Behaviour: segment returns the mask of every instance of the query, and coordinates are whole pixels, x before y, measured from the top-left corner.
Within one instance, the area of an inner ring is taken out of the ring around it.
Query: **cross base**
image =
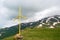
[[[16,40],[23,40],[23,36],[18,34],[16,34],[14,38]]]

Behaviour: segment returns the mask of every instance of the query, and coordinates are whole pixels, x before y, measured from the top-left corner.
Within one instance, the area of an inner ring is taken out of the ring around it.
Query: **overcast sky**
[[[39,20],[45,17],[56,15],[60,15],[60,0],[0,0],[0,27],[4,27],[13,25],[18,24],[12,20],[12,19],[18,15],[18,7],[20,6],[22,9],[22,14],[25,16],[27,16],[27,18],[26,22],[29,22]],[[24,21],[23,20],[23,22],[24,22]]]

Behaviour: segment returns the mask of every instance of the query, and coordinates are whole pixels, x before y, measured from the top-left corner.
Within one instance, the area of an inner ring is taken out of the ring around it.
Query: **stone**
[[[14,37],[14,40],[23,40],[23,36],[18,34],[17,33]]]

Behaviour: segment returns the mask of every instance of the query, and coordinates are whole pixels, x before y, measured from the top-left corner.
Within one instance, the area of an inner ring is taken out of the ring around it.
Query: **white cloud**
[[[49,8],[39,12],[35,13],[35,17],[34,15],[35,20],[39,20],[43,18],[55,15],[60,15],[60,8],[58,7],[51,7]]]
[[[7,21],[10,21],[13,16],[12,15],[14,15],[14,16],[18,14],[16,14],[17,12],[13,10],[12,10],[4,6],[4,2],[5,0],[0,0],[0,25],[2,28],[6,24]],[[15,15],[14,14],[15,14]]]
[[[17,25],[18,23],[18,21],[17,20],[13,21],[15,20],[11,20],[9,21],[8,21],[4,24],[2,28],[9,27],[14,26],[12,25]]]
[[[56,12],[57,14],[60,14],[60,0],[0,0],[0,26],[4,26],[4,25],[10,26],[10,24],[13,24],[14,25],[15,23],[14,23],[10,21],[11,19],[13,19],[14,17],[17,16],[18,13],[18,7],[19,5],[22,6],[23,15],[27,16],[28,17],[28,20],[26,20],[27,22],[31,22],[31,21],[39,20],[40,19],[48,16],[51,16],[51,13],[52,15],[56,15]],[[9,22],[10,24],[8,24]],[[33,14],[33,15],[32,15]],[[10,19],[10,20],[9,19]],[[7,22],[8,21],[8,22]]]
[[[60,15],[60,8],[56,6],[57,7],[51,7],[42,11],[38,12],[35,13],[34,16],[28,19],[27,22],[32,22],[37,21],[43,18],[56,15]]]

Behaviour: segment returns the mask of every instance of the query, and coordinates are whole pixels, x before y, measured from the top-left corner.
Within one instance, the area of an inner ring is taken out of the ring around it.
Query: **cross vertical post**
[[[19,6],[18,12],[18,16],[14,19],[18,19],[18,33],[19,34],[15,35],[15,39],[20,40],[24,39],[23,38],[23,36],[21,34],[21,20],[22,18],[26,19],[26,17],[24,16],[22,16],[22,10]]]
[[[21,9],[19,6],[19,9],[18,12],[19,10],[18,15],[18,25],[19,23],[18,30],[19,28],[18,32],[19,30],[19,35],[21,35],[21,29],[20,31],[21,25],[21,14],[22,16],[21,12],[22,14]]]
[[[18,26],[19,30],[19,35],[21,35],[21,29],[20,31],[21,25],[21,20],[22,18],[26,19],[26,17],[22,15],[22,10],[19,6],[19,8],[18,12],[19,10],[17,18],[18,18],[18,20],[19,28]]]

